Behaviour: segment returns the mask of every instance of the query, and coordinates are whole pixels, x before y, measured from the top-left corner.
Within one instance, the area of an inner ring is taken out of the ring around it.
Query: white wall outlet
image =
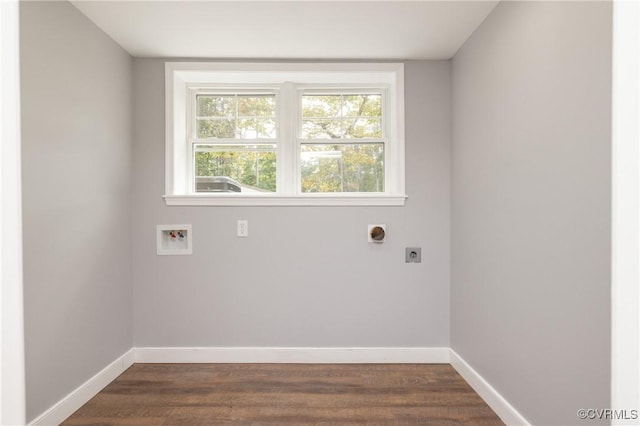
[[[383,243],[386,239],[386,232],[387,232],[385,224],[369,224],[367,230],[368,228],[367,235],[367,241],[371,243]]]
[[[157,255],[192,255],[192,226],[189,224],[178,224],[176,225],[157,225],[156,234],[157,232]]]
[[[238,220],[237,223],[237,237],[245,238],[248,237],[248,220]]]

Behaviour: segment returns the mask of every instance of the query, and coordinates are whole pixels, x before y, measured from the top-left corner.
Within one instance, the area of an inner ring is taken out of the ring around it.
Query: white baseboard
[[[449,364],[449,347],[386,348],[301,348],[297,347],[285,348],[245,347],[139,347],[135,349],[135,363],[142,363],[445,363]]]
[[[72,392],[30,423],[28,425],[58,425],[81,407],[134,363],[135,354],[135,350],[132,348]]]
[[[456,370],[469,384],[501,419],[507,426],[530,426],[529,422],[501,395],[481,376],[452,349],[450,351],[450,363]]]
[[[236,348],[222,347],[140,347],[129,350],[29,424],[30,425],[58,425],[77,410],[134,363],[407,363],[430,364],[440,363],[451,364],[507,425],[531,426],[529,422],[503,397],[453,350],[447,347],[391,348],[277,348],[251,347]]]

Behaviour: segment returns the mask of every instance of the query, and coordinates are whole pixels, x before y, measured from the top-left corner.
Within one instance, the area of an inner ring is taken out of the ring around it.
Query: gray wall
[[[164,203],[164,59],[134,59],[135,100],[133,189],[134,193],[134,264],[135,346],[241,346],[390,347],[449,346],[449,260],[450,61],[420,61],[406,63],[406,173],[408,200],[405,207],[166,207]],[[155,225],[189,223],[193,225],[193,256],[156,256]],[[386,223],[389,241],[381,245],[366,243],[367,223]],[[404,264],[405,246],[422,246],[423,264]],[[249,219],[249,239],[238,239],[235,235],[237,219]]]
[[[132,62],[131,57],[67,2],[21,2],[21,43],[24,251],[27,419],[33,419],[133,346],[132,334],[131,173]]]
[[[540,425],[577,424],[576,409],[609,407],[610,381],[610,225],[611,3],[594,2],[502,2],[454,57],[452,68],[453,103],[452,196],[452,347],[531,422]]]

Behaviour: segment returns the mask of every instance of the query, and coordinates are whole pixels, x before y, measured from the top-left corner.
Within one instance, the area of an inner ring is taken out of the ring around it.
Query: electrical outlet
[[[237,223],[237,237],[241,237],[244,238],[248,237],[248,220],[238,220]]]
[[[417,247],[409,247],[405,249],[405,262],[408,263],[421,263],[421,248]]]

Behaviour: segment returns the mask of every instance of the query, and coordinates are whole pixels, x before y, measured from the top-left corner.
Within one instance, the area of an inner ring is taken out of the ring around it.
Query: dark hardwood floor
[[[229,423],[236,424],[321,424],[344,425],[350,424],[483,425],[503,425],[495,414],[450,365],[444,364],[173,364],[135,364],[65,421],[63,425],[212,425]]]

